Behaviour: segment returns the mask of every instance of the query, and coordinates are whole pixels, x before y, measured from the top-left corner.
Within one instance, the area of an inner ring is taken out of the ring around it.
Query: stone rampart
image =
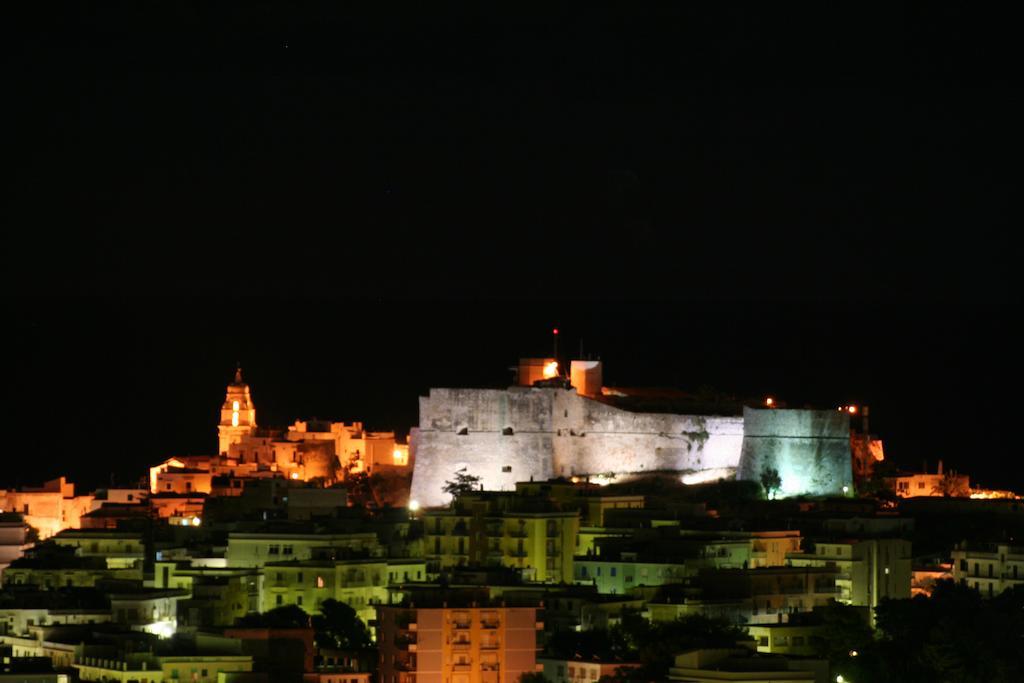
[[[487,490],[513,490],[516,482],[561,476],[610,474],[621,476],[660,470],[677,471],[684,474],[735,472],[738,478],[757,481],[764,466],[777,468],[783,480],[780,496],[842,493],[842,487],[852,485],[848,415],[835,411],[745,409],[743,416],[705,416],[631,412],[577,394],[573,389],[514,387],[504,390],[474,389],[433,389],[420,400],[420,426],[411,432],[410,448],[415,462],[411,498],[428,507],[447,503],[442,487],[460,468],[479,477]]]
[[[852,487],[849,415],[844,412],[824,410],[785,410],[745,408],[743,448],[737,472],[737,478],[758,481],[763,468],[775,468],[783,479],[779,496],[843,494],[843,486]]]
[[[420,399],[420,426],[411,433],[411,448],[416,458],[411,497],[426,506],[446,503],[441,487],[459,468],[481,477],[484,489],[513,490],[515,482],[559,476],[635,473],[654,470],[698,471],[717,468],[734,468],[739,460],[743,433],[741,417],[712,417],[628,412],[579,395],[572,389],[513,387],[507,390],[435,389]]]

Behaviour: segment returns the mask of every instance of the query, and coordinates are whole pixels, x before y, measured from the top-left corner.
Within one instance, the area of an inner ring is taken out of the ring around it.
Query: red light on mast
[[[556,328],[555,327],[552,331],[552,332],[554,335],[558,335],[559,334],[559,330]]]

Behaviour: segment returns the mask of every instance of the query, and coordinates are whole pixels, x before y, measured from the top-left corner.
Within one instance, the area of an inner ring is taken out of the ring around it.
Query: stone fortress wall
[[[411,497],[425,507],[448,503],[442,488],[459,468],[481,477],[485,490],[513,490],[516,482],[561,476],[614,474],[621,476],[659,470],[675,470],[682,474],[707,472],[716,474],[737,472],[741,478],[757,480],[762,466],[776,466],[783,478],[782,495],[839,493],[851,480],[848,415],[829,411],[746,409],[743,416],[703,416],[631,412],[577,394],[574,389],[514,386],[504,390],[482,389],[431,389],[428,396],[420,397],[420,425],[411,432],[410,447],[415,464]]]
[[[682,473],[716,472],[731,473],[738,467],[743,449],[743,416],[700,416],[640,413],[621,410],[568,389],[514,386],[507,389],[431,389],[429,395],[420,397],[420,425],[410,434],[414,463],[412,499],[427,507],[447,503],[441,488],[460,468],[480,477],[484,488],[512,490],[516,482],[558,476],[616,474],[620,476],[660,470],[673,470]]]
[[[763,468],[775,468],[781,476],[782,485],[778,495],[784,497],[810,493],[844,493],[843,486],[852,491],[852,464],[849,414],[845,411],[823,410],[778,410],[745,408],[743,446],[737,471],[737,478],[757,481]]]

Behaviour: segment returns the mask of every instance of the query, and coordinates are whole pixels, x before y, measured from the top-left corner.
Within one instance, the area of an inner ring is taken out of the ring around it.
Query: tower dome
[[[256,426],[256,414],[249,387],[243,380],[241,366],[237,367],[233,382],[227,385],[226,397],[221,409],[221,419],[218,427],[219,443],[219,453],[223,454],[227,453],[230,445],[239,442],[243,436],[252,434]]]

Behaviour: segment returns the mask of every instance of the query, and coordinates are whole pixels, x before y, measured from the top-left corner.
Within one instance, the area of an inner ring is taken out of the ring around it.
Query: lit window
[[[324,578],[323,577],[318,575],[316,578],[316,587],[319,588],[324,588],[325,584]]]
[[[232,426],[236,428],[239,424],[239,413],[237,410],[233,412],[232,417]]]
[[[240,409],[240,405],[239,401],[234,401],[233,404],[233,411],[238,412]]]

